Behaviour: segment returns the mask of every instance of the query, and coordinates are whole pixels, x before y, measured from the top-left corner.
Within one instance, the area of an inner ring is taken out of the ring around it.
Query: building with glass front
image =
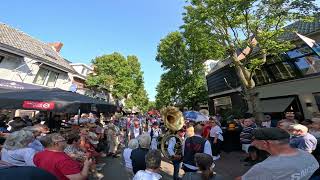
[[[270,113],[274,118],[281,119],[284,111],[294,111],[301,118],[310,119],[313,112],[319,112],[320,108],[320,50],[319,46],[312,48],[307,45],[303,40],[294,34],[287,34],[285,38],[292,41],[296,44],[296,48],[276,56],[268,57],[267,63],[262,66],[261,69],[255,71],[254,79],[256,86],[253,90],[257,96],[257,101],[258,111],[262,113]],[[241,94],[242,88],[234,67],[230,66],[231,61],[226,61],[219,64],[206,76],[209,96],[209,109],[214,113],[220,113],[220,111],[232,110],[235,111],[247,111],[247,106]],[[320,20],[310,23],[302,22],[297,22],[290,25],[289,27],[297,29],[299,33],[316,41],[316,43],[320,43]]]

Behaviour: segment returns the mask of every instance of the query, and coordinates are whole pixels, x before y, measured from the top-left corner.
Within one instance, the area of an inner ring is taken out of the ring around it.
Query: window
[[[55,72],[51,71],[49,74],[49,75],[46,85],[49,87],[54,87],[58,78],[59,74]]]
[[[268,66],[274,77],[277,81],[279,81],[293,78],[295,77],[295,73],[291,66],[288,62],[279,62],[281,63],[276,63]]]
[[[257,70],[255,71],[255,75],[253,77],[254,80],[257,85],[260,85],[270,83],[272,82],[272,80],[267,71],[263,68],[260,69],[262,70]]]
[[[54,87],[58,78],[59,74],[59,73],[53,71],[47,70],[49,69],[40,68],[33,82],[36,84],[43,85],[45,85],[49,87]]]
[[[313,53],[312,49],[308,46],[305,46],[298,48],[287,52],[286,54],[291,58],[295,58],[299,57]]]
[[[44,85],[45,82],[49,72],[49,70],[40,68],[34,80],[34,82],[35,84]]]
[[[82,69],[81,73],[82,75],[85,74],[85,70],[86,70],[83,66]]]
[[[272,56],[268,56],[267,58],[267,62],[265,63],[269,64],[272,64],[282,62],[284,61],[285,57],[283,54],[279,54],[281,55]]]
[[[320,71],[320,57],[317,55],[310,55],[308,56],[307,56],[295,59],[295,63],[299,69],[302,73],[303,75],[307,75],[315,73],[319,73]]]

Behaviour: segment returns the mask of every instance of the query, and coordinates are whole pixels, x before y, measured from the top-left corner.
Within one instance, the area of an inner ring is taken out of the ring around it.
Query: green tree
[[[148,105],[148,109],[147,107],[148,111],[152,109],[156,109],[156,105],[155,101],[149,101]]]
[[[161,77],[160,82],[157,87],[156,103],[158,107],[169,105],[179,105],[184,106],[191,107],[195,108],[199,103],[205,103],[207,94],[206,91],[204,69],[203,64],[199,61],[199,57],[198,51],[194,51],[188,44],[183,36],[180,32],[172,32],[160,41],[156,58],[156,61],[160,62],[162,68],[166,71]]]
[[[128,108],[137,107],[142,110],[146,110],[148,101],[147,93],[144,88],[143,73],[141,70],[141,66],[137,57],[135,56],[129,56],[126,58],[119,53],[114,53],[97,57],[92,61],[94,68],[95,74],[89,75],[86,82],[89,87],[99,87],[108,90],[117,100],[125,99],[126,107]]]
[[[236,69],[244,88],[244,93],[251,110],[256,113],[255,97],[250,90],[256,86],[252,78],[254,72],[260,68],[266,61],[268,56],[276,56],[294,46],[288,41],[281,38],[284,33],[292,32],[292,30],[284,28],[289,22],[293,22],[299,20],[310,20],[310,18],[318,9],[315,4],[315,0],[188,0],[185,7],[183,31],[184,36],[193,47],[198,48],[203,48],[202,56],[212,59],[231,59]],[[239,50],[243,50],[240,55]]]

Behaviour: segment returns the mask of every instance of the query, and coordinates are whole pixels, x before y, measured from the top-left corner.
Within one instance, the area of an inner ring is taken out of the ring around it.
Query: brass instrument
[[[177,137],[176,132],[183,128],[184,124],[184,118],[182,113],[179,109],[175,107],[170,106],[162,109],[160,112],[166,128],[169,129],[164,135],[161,140],[161,144],[160,145],[162,154],[168,159],[172,159],[168,153],[168,143],[171,138],[176,138],[176,142],[174,150],[177,155],[181,155],[182,153],[182,140],[178,135]]]
[[[163,108],[161,111],[161,115],[165,125],[169,130],[174,131],[174,132],[179,130],[183,127],[184,123],[184,118],[182,113],[179,109],[175,107],[169,106],[170,107]]]

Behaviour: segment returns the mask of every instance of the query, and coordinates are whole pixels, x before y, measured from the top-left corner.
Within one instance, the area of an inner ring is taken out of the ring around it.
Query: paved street
[[[244,166],[240,163],[240,159],[241,159],[245,156],[244,153],[238,152],[232,152],[228,154],[226,153],[222,153],[222,157],[220,160],[216,161],[216,164],[215,171],[225,177],[226,180],[231,180],[247,171],[250,168]],[[119,158],[116,159],[112,158],[106,158],[105,163],[107,164],[104,168],[103,172],[105,176],[104,179],[107,180],[125,180],[127,179],[126,172],[122,165],[121,164],[121,159]],[[161,165],[162,169],[162,172],[163,180],[170,180],[172,179],[173,169],[172,165],[164,160],[163,160]],[[183,172],[181,169],[180,173],[183,174]]]

